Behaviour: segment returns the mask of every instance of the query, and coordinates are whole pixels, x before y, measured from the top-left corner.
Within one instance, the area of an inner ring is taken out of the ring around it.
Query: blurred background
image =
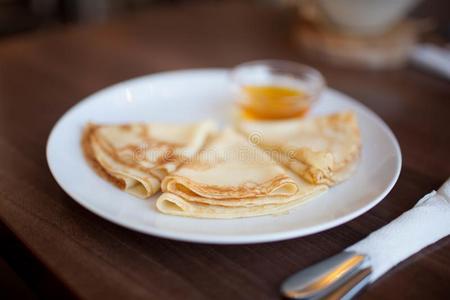
[[[355,5],[350,1],[330,1],[280,0],[0,0],[0,33],[2,37],[12,34],[75,22],[100,22],[112,17],[123,15],[136,10],[151,9],[160,6],[171,6],[175,8],[180,5],[219,2],[252,2],[263,5],[293,6],[313,2],[320,2],[319,6],[325,7],[327,2],[336,2],[336,6]],[[400,8],[398,14],[411,13],[412,16],[420,18],[428,18],[432,16],[433,23],[441,34],[449,38],[450,30],[449,16],[450,12],[450,1],[426,0],[390,0],[360,1],[356,2],[376,2],[386,7],[385,15],[394,7],[405,7],[405,12]],[[366,7],[374,13],[373,7]]]
[[[450,39],[450,1],[426,0],[273,0],[108,0],[0,0],[0,39],[29,32],[46,30],[60,27],[69,24],[102,23],[114,18],[121,18],[141,12],[162,9],[171,9],[175,10],[188,6],[206,6],[217,5],[217,11],[231,2],[242,3],[260,7],[269,7],[273,10],[279,10],[285,21],[289,23],[289,37],[299,52],[336,65],[369,69],[393,69],[402,67],[407,61],[412,60],[430,70],[434,68],[436,72],[450,79],[450,65],[444,63],[450,60],[448,43]]]
[[[0,0],[0,34],[3,36],[31,30],[73,22],[82,22],[103,21],[109,18],[138,10],[154,8],[158,6],[172,6],[174,7],[185,4],[195,4],[213,2],[254,2],[263,5],[279,5],[281,6],[294,5],[306,2],[337,2],[337,5],[343,5],[350,4],[352,1],[314,1],[292,0],[195,0]],[[432,16],[434,21],[442,33],[448,37],[450,32],[449,22],[450,6],[449,1],[425,0],[422,1],[376,0],[374,2],[379,2],[389,8],[389,2],[398,3],[397,6],[411,6],[412,10],[411,16],[428,18],[426,17]]]

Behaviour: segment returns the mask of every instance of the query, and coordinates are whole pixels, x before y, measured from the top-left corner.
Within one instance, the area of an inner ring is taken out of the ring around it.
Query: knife
[[[365,255],[357,253],[353,251],[345,251],[313,265],[294,274],[286,279],[281,286],[281,292],[284,297],[292,299],[350,299],[368,284],[370,280],[371,268],[366,266],[370,259]]]

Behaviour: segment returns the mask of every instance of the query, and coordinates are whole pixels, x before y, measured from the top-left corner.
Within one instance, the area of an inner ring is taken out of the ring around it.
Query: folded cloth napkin
[[[396,219],[380,229],[372,233],[361,241],[346,249],[369,255],[368,265],[372,266],[372,272],[371,281],[373,282],[390,269],[400,262],[429,245],[447,236],[450,232],[450,177],[438,191],[434,191],[428,194],[418,201],[414,207],[400,216]]]

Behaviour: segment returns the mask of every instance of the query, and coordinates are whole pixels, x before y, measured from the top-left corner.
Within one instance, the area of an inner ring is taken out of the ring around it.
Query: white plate
[[[157,211],[154,203],[157,195],[147,200],[138,199],[116,188],[96,175],[84,160],[80,146],[80,137],[83,127],[88,121],[103,122],[161,121],[182,122],[214,118],[223,124],[229,121],[232,100],[227,69],[206,69],[171,72],[151,75],[123,82],[97,92],[74,106],[57,122],[50,135],[47,146],[47,158],[50,169],[57,182],[73,199],[92,212],[112,222],[137,231],[157,236],[186,241],[225,244],[266,242],[298,237],[322,231],[344,223],[362,214],[382,200],[391,189],[399,176],[401,164],[401,153],[396,139],[385,123],[365,106],[338,92],[330,89],[326,90],[311,114],[320,114],[351,109],[357,113],[361,130],[363,147],[361,161],[357,171],[350,179],[309,202],[292,210],[287,215],[267,216],[227,220],[197,219],[165,215]]]

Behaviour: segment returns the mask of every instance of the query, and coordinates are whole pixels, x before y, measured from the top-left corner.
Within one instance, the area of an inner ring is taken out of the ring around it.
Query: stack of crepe
[[[348,178],[355,169],[360,155],[361,141],[357,118],[353,112],[343,112],[334,114],[298,120],[278,121],[248,121],[242,120],[237,123],[238,130],[251,139],[254,136],[258,137],[258,146],[271,152],[276,160],[290,169],[305,180],[314,184],[321,184],[334,185]]]
[[[326,190],[326,185],[313,185],[291,175],[263,151],[249,142],[242,136],[230,129],[228,129],[215,137],[207,144],[202,152],[191,160],[185,163],[177,170],[165,178],[162,183],[163,194],[159,197],[156,204],[158,209],[164,213],[176,215],[207,218],[232,218],[281,213]]]
[[[357,163],[360,151],[360,135],[355,115],[350,112],[298,120],[269,122],[241,120],[237,123],[238,132],[230,128],[218,133],[214,124],[209,121],[190,125],[156,124],[102,125],[89,124],[84,131],[82,143],[84,152],[89,162],[100,175],[126,191],[140,197],[148,197],[161,189],[163,193],[157,198],[156,207],[163,213],[183,216],[207,218],[233,218],[282,213],[325,191],[331,186],[349,177]]]
[[[82,139],[82,146],[86,159],[99,175],[129,193],[142,198],[148,197],[159,191],[161,180],[169,173],[175,170],[181,163],[194,155],[200,150],[208,136],[217,129],[212,121],[206,121],[201,123],[184,125],[172,124],[148,124],[140,123],[121,125],[108,125],[88,124],[85,128]]]

